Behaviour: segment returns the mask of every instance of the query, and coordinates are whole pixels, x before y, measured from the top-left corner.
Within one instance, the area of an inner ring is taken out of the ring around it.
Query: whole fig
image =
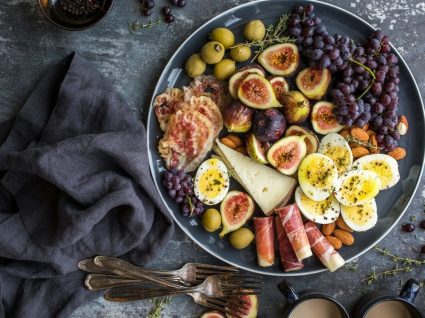
[[[235,101],[225,108],[223,115],[224,126],[225,125],[229,132],[234,132],[243,133],[248,131],[251,129],[254,110],[237,101]]]
[[[284,115],[277,110],[273,108],[263,111],[259,111],[255,114],[253,122],[253,131],[258,140],[263,142],[270,141],[275,141],[279,139],[284,133],[286,128],[286,121]]]

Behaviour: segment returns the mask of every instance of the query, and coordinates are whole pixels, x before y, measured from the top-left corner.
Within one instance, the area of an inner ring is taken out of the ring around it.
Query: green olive
[[[230,55],[233,60],[237,62],[244,62],[248,60],[250,58],[251,54],[251,50],[248,46],[244,45],[240,45],[235,47],[230,50]]]
[[[234,45],[235,41],[234,35],[232,31],[226,28],[215,28],[210,35],[210,39],[214,41],[217,41],[223,44],[224,48],[227,49]]]
[[[261,41],[265,36],[265,28],[264,23],[260,20],[252,20],[245,25],[243,30],[244,36],[248,41]]]
[[[221,80],[225,80],[227,79],[235,72],[236,68],[235,61],[234,61],[230,59],[224,59],[214,65],[214,75],[217,79]]]
[[[254,235],[250,229],[246,228],[241,228],[231,233],[229,237],[230,244],[235,248],[238,249],[242,249],[246,247],[253,241],[254,237]]]
[[[185,64],[185,70],[189,77],[195,77],[200,75],[204,73],[206,69],[206,63],[202,60],[200,55],[198,54],[193,54],[193,55],[189,57]]]
[[[209,232],[213,232],[219,229],[221,225],[221,217],[220,213],[217,209],[211,208],[205,211],[202,217],[201,221],[203,226],[205,230]]]
[[[202,47],[201,54],[202,59],[208,64],[215,64],[222,60],[225,52],[225,48],[224,47],[220,42],[215,41],[211,41],[209,42],[208,42]]]

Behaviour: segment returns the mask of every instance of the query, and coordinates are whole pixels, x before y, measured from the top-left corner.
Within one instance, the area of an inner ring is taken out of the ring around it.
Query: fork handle
[[[125,277],[130,277],[138,279],[142,279],[164,286],[172,288],[182,288],[182,286],[175,284],[156,276],[151,274],[143,269],[117,258],[106,256],[98,256],[94,258],[94,263],[99,266],[117,275]]]
[[[147,281],[146,280],[138,279],[128,279],[111,275],[97,274],[89,274],[86,278],[84,283],[87,288],[94,291],[97,290],[107,289],[115,287],[124,286],[132,284],[139,284]]]
[[[104,297],[107,300],[117,302],[124,302],[142,300],[152,298],[163,297],[177,295],[186,294],[190,294],[190,291],[180,290],[168,290],[164,289],[160,290],[152,290],[140,288],[131,289],[127,290],[126,289],[122,289],[118,287],[105,292]]]

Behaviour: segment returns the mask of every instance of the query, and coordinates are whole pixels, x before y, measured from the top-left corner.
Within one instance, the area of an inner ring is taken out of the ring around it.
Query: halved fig
[[[269,78],[268,78],[271,84],[276,97],[278,100],[279,102],[280,100],[280,96],[285,93],[289,91],[289,85],[285,78],[281,76],[273,76]]]
[[[270,164],[274,167],[280,172],[286,175],[293,175],[297,170],[302,160],[306,155],[306,144],[303,137],[297,136],[289,136],[281,139],[271,146],[267,154],[267,158]]]
[[[260,109],[266,109],[274,107],[280,107],[281,105],[275,96],[272,86],[269,81],[260,75],[256,74],[249,74],[241,83],[238,89],[238,96],[241,102],[250,107]]]
[[[254,295],[246,295],[238,296],[238,299],[242,304],[243,302],[243,306],[239,306],[234,309],[238,309],[238,311],[243,312],[243,314],[239,314],[238,317],[243,318],[256,318],[258,313],[258,300],[257,295],[253,294]],[[230,318],[234,318],[235,317],[231,315],[226,313],[226,317]],[[248,290],[246,291],[250,291],[252,290]]]
[[[292,125],[286,130],[285,135],[286,136],[304,136],[304,140],[306,144],[307,150],[306,156],[312,153],[316,153],[318,151],[319,141],[318,137],[311,131],[308,129],[304,127],[296,125]]]
[[[296,80],[296,84],[298,88],[304,95],[310,99],[316,100],[320,100],[326,93],[330,84],[331,80],[331,75],[330,71],[326,68],[307,68],[298,73]]]
[[[243,80],[250,74],[254,73],[259,75],[263,77],[265,77],[265,72],[263,68],[261,66],[257,65],[251,65],[242,68],[232,75],[229,80],[229,91],[231,95],[234,99],[238,99],[238,89]]]
[[[216,311],[210,311],[205,313],[199,318],[225,318],[225,315],[220,312]]]
[[[333,112],[334,108],[336,107],[333,103],[325,101],[321,101],[316,103],[313,107],[311,115],[311,120],[314,131],[320,134],[325,135],[329,133],[337,132],[341,131],[344,127],[338,123],[336,117]]]
[[[222,219],[222,223],[223,227],[221,232],[220,232],[219,236],[222,237],[228,233],[236,230],[243,226],[252,216],[254,211],[254,202],[252,198],[246,193],[239,191],[229,191],[225,198],[221,203],[220,207],[220,211]]]
[[[254,134],[254,133],[251,132],[248,136],[246,142],[246,149],[249,156],[254,160],[263,164],[267,164],[268,163],[267,156],[267,152],[270,148],[270,144],[267,142],[262,142],[257,139]]]
[[[309,100],[299,91],[290,91],[281,95],[279,101],[283,106],[282,110],[288,123],[293,124],[301,123],[305,121],[308,117],[310,113],[311,108]]]
[[[297,69],[299,64],[300,58],[297,46],[288,42],[283,44],[278,44],[271,46],[266,49],[259,55],[258,60],[263,67],[269,72],[274,75],[279,75],[287,77],[293,74]]]

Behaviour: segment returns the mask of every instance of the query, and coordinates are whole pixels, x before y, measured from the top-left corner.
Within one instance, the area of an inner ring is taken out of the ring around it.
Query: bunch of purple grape
[[[193,184],[192,177],[181,170],[172,169],[170,170],[166,170],[163,174],[163,185],[168,191],[169,196],[177,203],[180,205],[181,210],[185,216],[199,215],[203,213],[205,209],[204,203],[200,202],[194,194],[194,188]]]
[[[393,150],[397,145],[400,136],[396,129],[398,118],[397,114],[399,83],[399,69],[397,65],[398,59],[394,54],[390,53],[391,49],[388,42],[388,37],[383,35],[381,31],[374,31],[364,47],[359,46],[353,52],[352,63],[342,72],[338,74],[331,95],[332,100],[337,106],[335,113],[339,122],[347,126],[354,126],[362,127],[369,122],[371,127],[376,133],[376,138],[379,146],[387,151]]]
[[[295,7],[288,21],[289,27],[289,34],[293,36],[297,39],[298,48],[302,55],[306,57],[310,67],[319,67],[328,68],[333,73],[343,70],[349,65],[349,61],[355,46],[348,36],[342,36],[338,34],[331,36],[327,31],[325,26],[321,24],[321,19],[314,16],[314,7],[311,3],[303,7],[300,5]]]

